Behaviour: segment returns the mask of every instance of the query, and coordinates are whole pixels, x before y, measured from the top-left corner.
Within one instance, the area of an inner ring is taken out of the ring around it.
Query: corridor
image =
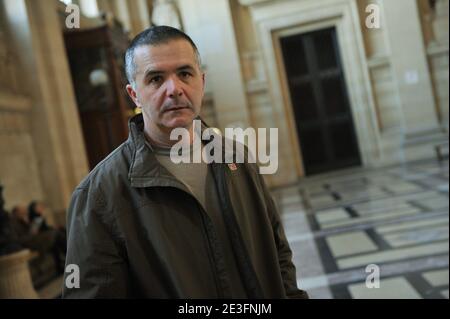
[[[372,169],[352,169],[306,178],[297,186],[275,190],[274,195],[282,214],[287,236],[292,248],[300,287],[307,290],[312,298],[449,298],[449,241],[449,193],[449,178],[448,161],[439,163],[433,159],[400,166]],[[378,265],[380,279],[379,288],[366,288],[366,277],[373,274]],[[376,268],[365,269],[369,264]]]

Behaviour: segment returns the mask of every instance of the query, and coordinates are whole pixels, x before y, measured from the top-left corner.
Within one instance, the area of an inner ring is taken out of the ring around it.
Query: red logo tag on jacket
[[[229,163],[228,166],[230,169],[230,170],[234,171],[237,170],[237,167],[235,163]]]

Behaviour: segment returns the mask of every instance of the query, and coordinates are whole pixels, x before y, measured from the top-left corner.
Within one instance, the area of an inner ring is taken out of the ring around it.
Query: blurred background
[[[95,165],[127,138],[127,120],[138,112],[126,95],[123,56],[129,42],[135,35],[151,25],[170,25],[184,30],[198,45],[206,73],[207,84],[201,117],[210,125],[222,130],[226,127],[279,128],[279,166],[276,174],[265,176],[281,213],[293,251],[300,287],[307,290],[312,298],[449,298],[448,238],[449,7],[447,0],[66,0],[0,0],[0,183],[3,187],[2,215],[35,226],[36,233],[52,231],[51,248],[19,242],[32,253],[24,253],[13,244],[6,229],[2,231],[0,253],[0,297],[21,296],[15,289],[20,286],[24,296],[54,298],[59,296],[62,279],[56,256],[64,257],[64,247],[58,245],[64,233],[66,211],[73,189]],[[30,209],[32,201],[40,202],[39,210]],[[77,26],[76,8],[80,14]]]

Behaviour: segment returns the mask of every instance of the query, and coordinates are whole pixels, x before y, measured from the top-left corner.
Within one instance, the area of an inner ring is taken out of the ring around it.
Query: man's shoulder
[[[94,187],[95,188],[101,185],[107,185],[108,181],[111,181],[116,178],[127,177],[128,172],[133,155],[132,148],[129,141],[127,140],[120,145],[105,158],[96,165],[80,183],[76,188],[76,190],[80,190]]]

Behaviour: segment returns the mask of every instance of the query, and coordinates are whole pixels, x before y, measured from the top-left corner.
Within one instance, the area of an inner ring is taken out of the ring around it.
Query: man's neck
[[[171,130],[167,130],[167,131],[160,129],[155,128],[144,125],[144,133],[145,137],[150,144],[159,147],[166,148],[170,148],[180,140],[170,140]],[[189,131],[189,138],[190,136],[189,144],[193,144],[193,127],[192,124],[189,128],[185,128]]]

